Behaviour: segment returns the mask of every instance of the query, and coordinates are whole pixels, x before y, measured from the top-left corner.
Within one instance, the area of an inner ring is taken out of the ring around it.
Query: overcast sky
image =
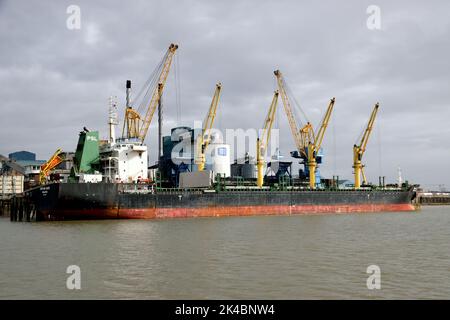
[[[276,86],[273,70],[281,69],[301,107],[314,125],[319,123],[330,98],[336,96],[334,115],[324,141],[326,158],[321,170],[326,177],[336,174],[343,178],[352,178],[352,148],[366,123],[375,102],[380,101],[380,109],[364,160],[368,177],[376,183],[382,174],[390,181],[397,180],[397,169],[401,167],[404,178],[434,189],[443,184],[450,187],[450,125],[450,24],[449,20],[450,2],[446,1],[208,1],[95,1],[0,1],[0,155],[21,150],[34,151],[39,159],[47,159],[58,146],[69,152],[75,149],[79,132],[84,126],[100,131],[101,138],[107,136],[108,99],[110,95],[117,95],[121,118],[123,113],[125,80],[132,79],[136,92],[153,70],[171,42],[179,44],[176,63],[181,86],[175,86],[174,67],[169,77],[165,93],[165,132],[175,125],[193,125],[193,121],[204,119],[217,81],[222,81],[223,89],[216,125],[221,128],[258,128],[262,124]],[[277,117],[282,153],[287,156],[295,146],[280,102]],[[81,12],[81,29],[69,30],[66,25],[68,5],[79,5]],[[381,30],[367,28],[368,5],[377,5],[381,10]],[[154,160],[157,130],[153,124],[147,139]],[[177,109],[176,91],[181,99]]]

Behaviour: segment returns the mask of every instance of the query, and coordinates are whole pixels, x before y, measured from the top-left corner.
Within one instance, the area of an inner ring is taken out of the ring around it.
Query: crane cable
[[[363,136],[365,132],[366,131],[370,121],[370,118],[365,124],[357,137],[357,138],[354,144],[358,146],[360,146],[360,143]]]
[[[381,120],[379,115],[378,118],[378,124],[376,128],[377,132],[378,148],[378,161],[380,176],[383,176],[382,155],[382,150],[381,131]]]
[[[142,114],[146,111],[148,104],[151,100],[154,91],[157,87],[157,83],[159,76],[157,76],[161,73],[162,65],[161,65],[151,77],[152,77],[149,82],[148,86],[146,88],[145,93],[137,109],[140,114]]]
[[[276,149],[272,151],[272,147],[271,146],[271,151],[272,155],[271,159],[273,159],[273,155],[277,157],[273,160],[280,160],[280,152],[281,152],[280,148],[281,148],[280,144],[279,137],[278,138],[278,145],[273,149]],[[274,125],[273,123],[274,129],[280,130],[279,129],[279,125],[280,111],[281,113],[280,108],[277,107],[276,111]],[[274,86],[273,91],[279,90],[278,89],[278,84],[276,79],[274,79]],[[278,136],[279,136],[279,130],[278,132]]]
[[[285,88],[285,90],[288,96],[292,101],[295,107],[296,108],[293,108],[295,115],[296,119],[299,123],[300,127],[304,127],[304,122],[302,121],[302,117],[299,117],[299,111],[303,117],[306,121],[306,122],[310,122],[304,111],[301,107],[299,103],[296,99],[293,93],[284,76],[283,74],[283,84]]]
[[[157,86],[157,82],[165,61],[169,52],[166,53],[148,78],[139,92],[133,100],[132,105],[138,112],[138,113],[142,114],[142,112],[146,110],[148,104],[151,99],[153,92]],[[137,108],[136,107],[137,102],[141,99],[141,100]]]
[[[374,129],[376,132],[377,137],[378,157],[378,163],[380,176],[384,175],[383,174],[382,165],[381,148],[382,150],[381,135],[381,124],[380,117],[378,114],[377,121],[377,125]],[[366,131],[370,121],[370,118],[366,123],[359,135],[355,143],[358,147],[361,147],[360,143],[363,136],[365,132]]]
[[[333,113],[331,117],[330,121],[332,125],[333,144],[333,175],[337,175],[337,152],[336,133],[336,125],[335,114]]]
[[[152,97],[153,93],[156,88],[158,84],[159,76],[161,73],[164,63],[167,59],[169,52],[166,53],[152,72],[140,90],[131,103],[134,108],[141,114],[145,111]],[[179,60],[178,55],[175,55],[174,74],[175,89],[176,111],[177,123],[181,122],[180,121],[181,115],[181,92]],[[136,104],[140,101],[139,105]]]
[[[175,66],[174,70],[175,82],[175,89],[176,109],[176,113],[177,124],[180,125],[181,119],[182,108],[181,103],[181,89],[180,76],[180,72],[179,55],[175,55]]]

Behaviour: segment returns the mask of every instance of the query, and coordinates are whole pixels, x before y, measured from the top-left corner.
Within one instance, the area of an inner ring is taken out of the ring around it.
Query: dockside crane
[[[51,171],[64,161],[64,159],[60,156],[62,152],[62,149],[58,148],[56,151],[49,160],[40,167],[39,181],[40,185],[45,184],[47,178]]]
[[[328,107],[324,116],[319,130],[315,137],[314,141],[309,143],[307,148],[308,158],[307,164],[309,169],[309,180],[310,188],[313,189],[316,187],[316,173],[317,163],[316,159],[317,153],[320,150],[323,139],[334,107],[335,100],[334,96],[330,101]]]
[[[222,87],[221,83],[217,83],[213,97],[206,117],[204,121],[201,133],[197,139],[197,154],[195,162],[197,166],[198,171],[203,171],[205,167],[206,159],[205,152],[211,140],[212,129],[216,115],[221,91]]]
[[[335,98],[331,99],[330,103],[328,107],[317,135],[315,133],[313,127],[309,121],[299,130],[297,124],[286,90],[286,84],[280,71],[276,70],[274,73],[277,79],[278,87],[283,103],[285,112],[287,116],[292,135],[296,144],[297,152],[291,152],[291,155],[296,158],[301,158],[305,167],[305,172],[307,166],[309,174],[309,182],[310,188],[314,189],[316,185],[317,154],[320,149],[323,139],[334,106]]]
[[[376,103],[370,116],[369,121],[359,144],[353,146],[353,158],[354,180],[354,188],[358,190],[361,186],[361,174],[363,179],[363,184],[367,184],[366,177],[364,171],[364,166],[362,163],[362,158],[366,150],[367,143],[373,128],[374,123],[379,107],[379,103]]]
[[[176,44],[171,44],[158,67],[156,71],[159,71],[159,75],[156,82],[149,79],[147,82],[147,88],[145,85],[141,92],[145,90],[147,93],[152,92],[150,100],[145,110],[145,115],[142,117],[143,112],[141,113],[133,108],[128,98],[127,99],[127,103],[122,134],[123,137],[131,139],[139,139],[143,144],[154,114],[163,93],[164,87],[169,73],[173,58],[178,47]],[[129,89],[127,83],[127,90]]]
[[[314,131],[312,125],[308,122],[303,126],[299,129],[297,124],[291,104],[288,96],[286,92],[286,86],[282,74],[279,70],[275,70],[274,73],[276,77],[278,86],[278,90],[283,102],[284,109],[287,116],[292,135],[294,139],[295,144],[299,154],[298,157],[299,158],[307,159],[307,148],[310,142],[314,141]]]
[[[279,92],[275,91],[269,110],[265,119],[262,131],[262,135],[257,140],[257,186],[262,188],[263,184],[264,176],[263,170],[265,161],[264,159],[267,151],[267,147],[270,140],[271,131],[275,117],[278,100]]]

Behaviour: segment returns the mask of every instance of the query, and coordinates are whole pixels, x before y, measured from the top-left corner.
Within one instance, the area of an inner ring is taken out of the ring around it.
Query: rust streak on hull
[[[79,211],[63,209],[51,212],[44,212],[44,216],[64,217],[64,219],[163,219],[205,217],[228,217],[235,216],[290,215],[318,215],[379,212],[394,212],[415,211],[413,204],[359,204],[357,205],[308,205],[288,206],[284,205],[268,206],[237,206],[219,207],[197,208],[146,208],[96,209]]]

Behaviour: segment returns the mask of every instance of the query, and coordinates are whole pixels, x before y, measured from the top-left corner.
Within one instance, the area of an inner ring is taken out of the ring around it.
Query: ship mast
[[[114,144],[116,140],[115,129],[115,128],[118,124],[117,102],[117,97],[112,95],[109,99],[109,122],[108,120],[109,128],[109,143]]]

